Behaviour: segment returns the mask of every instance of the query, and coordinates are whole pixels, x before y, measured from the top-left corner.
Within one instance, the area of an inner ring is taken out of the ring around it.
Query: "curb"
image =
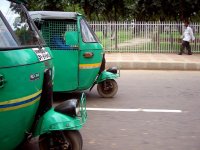
[[[200,63],[184,62],[146,62],[128,61],[118,61],[120,62],[112,61],[106,61],[106,68],[112,67],[115,66],[119,68],[121,70],[184,70],[195,71],[199,71],[200,69]]]

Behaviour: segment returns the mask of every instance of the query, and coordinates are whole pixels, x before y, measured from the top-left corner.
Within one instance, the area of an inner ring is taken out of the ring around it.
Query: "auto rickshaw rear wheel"
[[[117,92],[118,90],[118,86],[116,81],[112,79],[107,79],[109,80],[106,80],[102,82],[98,83],[97,88],[97,90],[100,96],[105,98],[109,98],[114,97],[114,96]]]
[[[82,148],[83,142],[82,137],[79,131],[75,130],[67,130],[63,131],[52,131],[54,132],[44,134],[39,137],[39,146],[40,150],[50,150],[48,149],[57,150],[82,150]]]

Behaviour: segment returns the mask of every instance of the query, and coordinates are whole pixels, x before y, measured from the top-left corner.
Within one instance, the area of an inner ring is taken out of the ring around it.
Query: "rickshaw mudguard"
[[[34,134],[34,136],[37,136],[42,134],[52,132],[50,131],[61,130],[80,130],[85,123],[86,122],[87,114],[84,115],[86,116],[78,117],[79,116],[73,117],[69,116],[55,111],[54,108],[52,108],[48,111],[40,118],[35,131]]]
[[[104,81],[108,79],[115,79],[119,77],[120,76],[119,73],[116,73],[116,74],[105,70],[101,72],[93,84],[90,88],[90,91],[93,89],[94,85]]]
[[[114,73],[106,71],[105,71],[101,72],[101,73],[96,80],[96,82],[97,84],[104,81],[108,79],[115,79],[119,77],[119,73],[114,74]]]

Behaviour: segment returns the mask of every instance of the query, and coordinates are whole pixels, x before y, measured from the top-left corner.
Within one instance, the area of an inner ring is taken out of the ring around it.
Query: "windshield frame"
[[[82,41],[85,43],[99,43],[99,40],[97,36],[92,28],[85,18],[81,18],[80,21],[80,25],[81,31]],[[83,20],[85,24],[88,29],[93,37],[95,41],[85,41],[84,37],[83,39],[84,36],[83,35],[82,22]]]
[[[7,28],[9,32],[13,38],[15,42],[19,45],[19,41],[17,40],[16,36],[13,31],[6,19],[0,9],[0,17],[2,20],[4,24]],[[1,47],[0,46],[0,48],[1,48]]]
[[[8,30],[17,44],[17,46],[1,47],[0,46],[0,51],[9,50],[15,50],[20,49],[33,48],[47,46],[42,36],[38,30],[35,24],[29,15],[27,10],[23,4],[22,3],[18,3],[13,1],[9,1],[11,4],[11,2],[16,4],[17,6],[18,4],[21,10],[24,14],[26,16],[27,22],[31,29],[35,32],[36,32],[35,35],[36,33],[39,37],[38,36],[37,40],[34,45],[21,45],[15,33],[10,25],[7,20],[3,13],[2,13],[0,9],[0,17]]]

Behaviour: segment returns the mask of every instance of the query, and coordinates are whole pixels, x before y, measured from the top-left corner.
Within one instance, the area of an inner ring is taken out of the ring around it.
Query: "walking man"
[[[191,49],[190,42],[195,40],[195,37],[194,37],[192,28],[189,26],[189,22],[187,21],[184,22],[185,29],[182,36],[183,37],[181,46],[180,50],[179,55],[183,55],[182,54],[185,48],[187,49],[188,53],[188,55],[192,55]]]

